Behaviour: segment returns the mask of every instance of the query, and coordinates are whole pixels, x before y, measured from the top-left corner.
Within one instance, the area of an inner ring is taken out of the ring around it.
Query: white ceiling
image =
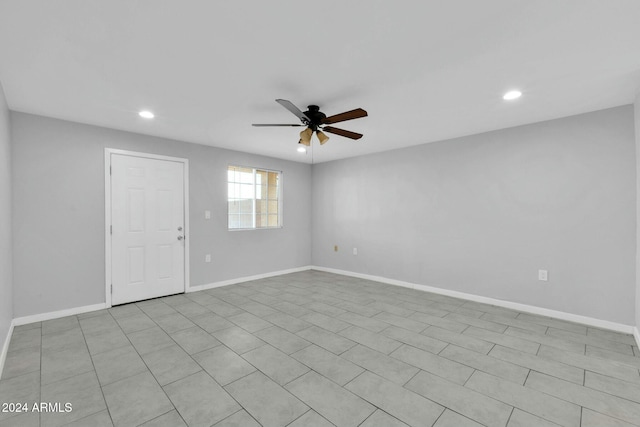
[[[304,111],[307,104],[318,104],[328,116],[362,106],[370,117],[335,125],[366,135],[358,142],[332,135],[327,145],[314,144],[313,163],[408,146],[632,103],[640,85],[640,0],[515,0],[347,1],[327,0],[320,2],[246,0],[242,1],[175,0],[1,0],[0,5],[0,76],[10,109],[30,113],[310,163],[313,156],[296,153],[299,128],[253,128],[250,123],[297,123],[296,117],[273,101],[278,97],[290,100]],[[515,87],[525,93],[518,101],[504,102],[501,94]],[[152,122],[136,116],[141,108],[157,113]]]

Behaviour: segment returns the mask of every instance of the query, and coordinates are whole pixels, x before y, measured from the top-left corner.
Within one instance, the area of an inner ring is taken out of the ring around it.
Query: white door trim
[[[115,154],[159,160],[166,160],[183,163],[184,167],[184,229],[185,242],[184,279],[185,293],[190,286],[189,259],[190,234],[189,217],[189,163],[188,159],[117,149],[105,148],[105,168],[104,172],[105,180],[105,304],[107,308],[112,306],[111,290],[112,278],[111,267],[112,269],[111,248],[112,243],[111,228],[111,154]]]

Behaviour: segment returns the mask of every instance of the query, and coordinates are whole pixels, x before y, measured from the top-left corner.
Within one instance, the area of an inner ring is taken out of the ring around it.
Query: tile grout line
[[[155,376],[138,350],[131,341],[128,335],[122,328],[115,318],[114,319],[121,331],[125,336],[129,343],[140,359],[146,368],[147,371],[151,376],[160,389],[172,406],[173,408],[183,421],[188,425],[180,413],[175,406],[173,402],[167,394],[164,389],[159,383]],[[156,326],[162,329],[156,322],[143,312],[145,316],[149,318]],[[123,380],[118,380],[110,384],[114,384]],[[141,332],[139,331],[133,331],[130,333]],[[139,309],[140,309],[134,302],[133,304]],[[169,338],[173,339],[168,333]],[[147,420],[142,423],[150,421],[151,420]],[[140,330],[142,331],[150,328]],[[102,390],[102,384],[101,387]],[[107,406],[108,409],[108,403]],[[106,403],[106,398],[105,401]]]
[[[85,334],[79,319],[78,319],[78,326],[82,334],[85,345],[90,358],[94,373],[98,382],[98,384],[107,412],[112,423],[114,423],[109,406],[105,397],[104,392],[97,373],[92,355],[89,351],[87,343]]]

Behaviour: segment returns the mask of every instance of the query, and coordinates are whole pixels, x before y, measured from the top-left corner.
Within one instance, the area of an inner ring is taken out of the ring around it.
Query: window
[[[237,229],[277,228],[282,226],[282,200],[281,196],[282,172],[235,166],[228,166],[228,229]]]

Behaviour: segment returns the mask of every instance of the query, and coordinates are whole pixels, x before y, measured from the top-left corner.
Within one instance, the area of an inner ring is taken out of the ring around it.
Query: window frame
[[[284,172],[280,170],[271,169],[252,166],[247,166],[239,164],[230,164],[227,165],[226,173],[227,195],[227,200],[226,204],[227,208],[227,231],[243,231],[266,230],[279,229],[283,228],[284,224],[283,199],[283,190]],[[229,181],[229,174],[230,168],[247,169],[251,169],[253,173],[253,183],[252,183],[254,191],[252,202],[252,207],[253,227],[235,228],[231,228],[229,222],[230,215],[229,206],[229,186],[232,182]],[[256,227],[256,218],[258,214],[256,211],[256,200],[263,200],[256,197],[256,191],[257,187],[256,180],[257,171],[268,173],[276,173],[278,177],[277,193],[278,213],[278,226],[268,226]]]

